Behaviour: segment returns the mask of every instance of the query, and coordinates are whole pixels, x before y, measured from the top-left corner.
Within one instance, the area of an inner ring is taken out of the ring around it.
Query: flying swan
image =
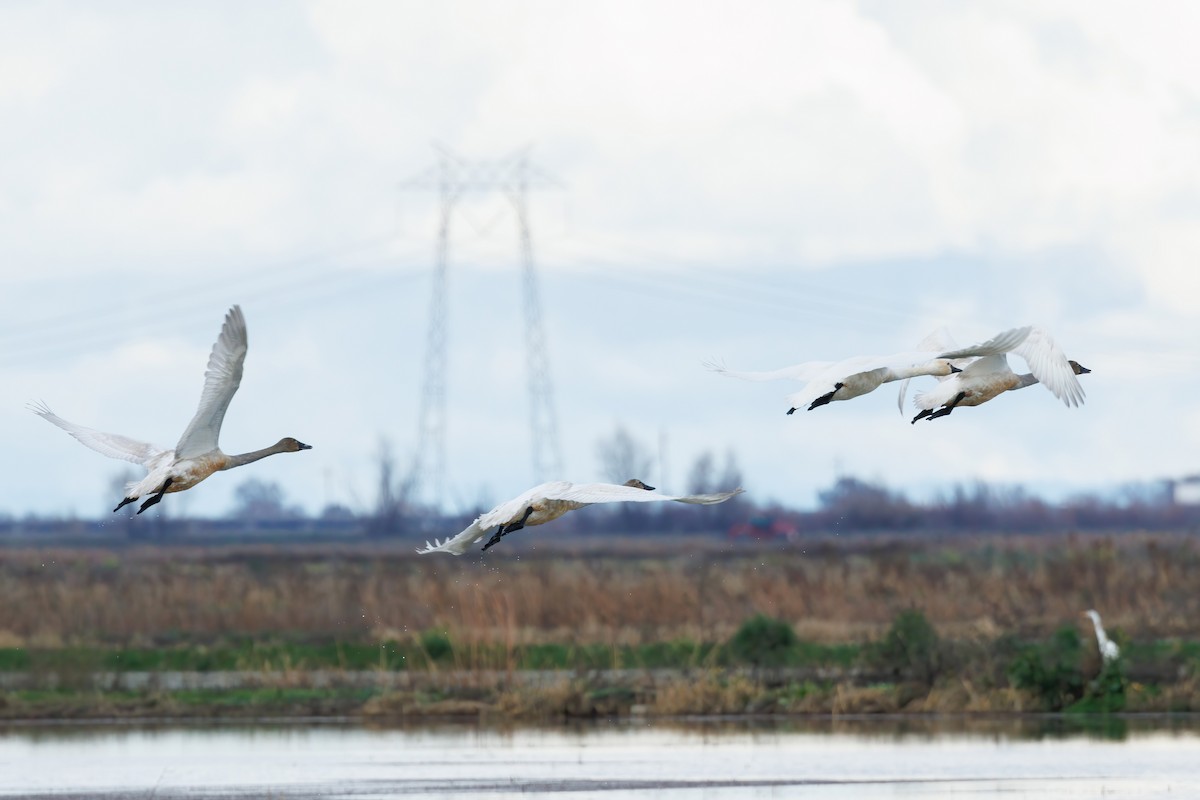
[[[209,358],[199,408],[173,450],[167,450],[122,436],[98,431],[71,423],[54,414],[45,403],[29,405],[32,411],[67,432],[88,447],[106,456],[142,465],[148,472],[146,477],[127,486],[126,495],[113,512],[145,496],[151,495],[139,508],[138,515],[160,501],[165,493],[182,491],[191,488],[215,472],[245,465],[273,454],[311,449],[309,445],[288,437],[267,448],[239,455],[227,455],[218,448],[218,437],[225,413],[240,384],[247,347],[247,330],[240,306],[234,305],[227,314],[221,331]]]
[[[517,497],[499,505],[479,517],[460,533],[442,542],[435,540],[417,553],[447,552],[457,555],[464,553],[472,545],[484,539],[489,529],[497,528],[481,550],[486,550],[500,541],[503,536],[526,527],[547,523],[571,511],[596,503],[674,501],[683,503],[712,505],[723,502],[743,492],[741,488],[721,493],[678,496],[653,493],[654,488],[635,478],[622,485],[600,483],[576,484],[566,481],[549,482],[533,487]]]
[[[1041,383],[1070,408],[1083,404],[1084,392],[1076,376],[1089,373],[1089,369],[1067,358],[1046,330],[1037,326],[1026,326],[1001,333],[991,341],[1011,343],[997,352],[989,353],[970,348],[945,350],[939,356],[954,359],[972,356],[980,356],[966,364],[962,371],[947,377],[931,390],[917,394],[913,402],[920,411],[912,420],[913,424],[922,418],[933,419],[949,415],[957,406],[978,406],[1006,392]],[[1019,375],[1010,368],[1007,357],[1008,352],[1014,353],[1026,361],[1031,372]],[[906,386],[901,384],[899,400],[902,412]]]
[[[804,388],[787,396],[789,415],[805,405],[810,411],[834,401],[845,401],[871,392],[884,383],[921,376],[948,376],[962,371],[955,362],[969,357],[1005,352],[1014,344],[1011,340],[1015,334],[1009,332],[991,340],[963,349],[953,356],[937,352],[937,348],[926,345],[933,335],[922,342],[915,350],[884,356],[866,356],[854,357],[835,362],[809,362],[772,371],[754,372],[733,371],[713,362],[704,364],[711,370],[731,377],[755,381],[787,379],[806,381]]]

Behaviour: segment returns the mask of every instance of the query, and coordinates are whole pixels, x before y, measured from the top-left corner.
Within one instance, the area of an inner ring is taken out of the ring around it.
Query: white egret
[[[1119,657],[1119,649],[1116,643],[1108,638],[1102,624],[1099,613],[1095,609],[1084,612],[1084,615],[1089,617],[1093,625],[1100,654],[1104,665],[1114,661]]]

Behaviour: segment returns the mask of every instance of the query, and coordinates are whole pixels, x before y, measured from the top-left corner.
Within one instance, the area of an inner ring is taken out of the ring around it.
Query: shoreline
[[[1095,713],[1200,713],[1200,688],[1194,678],[1163,684],[1129,683],[1118,708],[1081,702],[1056,712],[1033,692],[1008,687],[976,688],[965,678],[947,677],[926,686],[909,681],[877,682],[862,677],[818,680],[802,677],[809,670],[763,670],[739,669],[623,670],[583,674],[566,671],[517,671],[502,674],[446,673],[396,674],[378,673],[370,686],[358,675],[344,675],[342,684],[304,671],[282,674],[255,673],[253,682],[240,683],[230,674],[207,673],[208,687],[187,687],[164,674],[147,677],[167,680],[133,689],[99,689],[76,681],[69,686],[6,690],[0,693],[0,722],[47,720],[79,721],[108,718],[148,720],[183,718],[228,722],[256,718],[303,719],[350,719],[366,722],[447,718],[505,723],[608,719],[666,719],[684,717],[743,718],[922,716],[932,714],[1026,715]]]

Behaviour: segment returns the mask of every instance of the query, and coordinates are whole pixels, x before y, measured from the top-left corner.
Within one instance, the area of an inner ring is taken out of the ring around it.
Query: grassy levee
[[[1089,703],[1101,710],[1124,708],[1198,709],[1200,648],[1200,542],[1195,537],[1132,533],[1116,536],[837,538],[779,546],[735,547],[714,538],[533,538],[479,556],[417,556],[408,543],[285,546],[0,548],[0,676],[33,676],[0,689],[0,716],[99,713],[286,713],[499,713],[520,716],[552,709],[615,714],[636,708],[656,713],[886,710],[1055,710]],[[268,673],[278,686],[217,690],[156,686],[139,694],[94,677],[114,672]],[[1123,651],[1121,675],[1104,675],[1090,657],[1080,611],[1097,607]],[[319,685],[305,675],[316,672],[423,675],[421,684]],[[906,612],[928,623],[923,662],[887,644]],[[757,616],[782,622],[786,635],[761,657],[744,645],[746,623]],[[552,688],[513,681],[514,672],[573,670]],[[617,686],[599,672],[630,670],[660,671]],[[462,675],[491,675],[468,688]],[[664,679],[662,670],[678,671],[679,681]]]

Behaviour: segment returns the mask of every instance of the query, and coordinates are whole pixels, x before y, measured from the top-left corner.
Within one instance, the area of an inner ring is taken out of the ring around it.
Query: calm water
[[[0,797],[172,797],[375,798],[405,796],[496,798],[539,796],[704,798],[1057,797],[1200,797],[1200,719],[1114,719],[1090,728],[1059,720],[1007,721],[850,720],[770,723],[606,723],[570,728],[509,730],[461,726],[376,730],[345,726],[162,727],[140,728],[114,725],[83,728],[36,726],[0,729]]]

